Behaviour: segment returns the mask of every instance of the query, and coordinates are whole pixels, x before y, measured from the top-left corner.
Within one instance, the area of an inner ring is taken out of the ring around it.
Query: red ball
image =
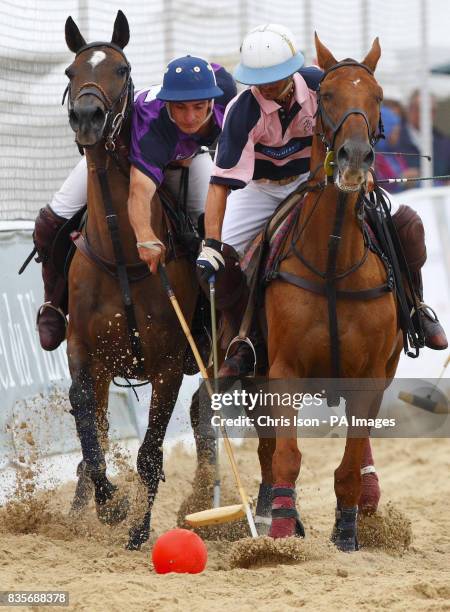
[[[198,535],[191,531],[184,529],[174,529],[165,533],[158,538],[152,550],[152,560],[156,573],[160,574],[164,574],[172,572],[179,573],[187,573],[196,574],[202,572],[205,568],[207,560],[207,550],[203,541]]]

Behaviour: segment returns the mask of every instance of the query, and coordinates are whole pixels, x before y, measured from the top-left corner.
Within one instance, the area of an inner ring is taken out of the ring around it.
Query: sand
[[[200,575],[156,575],[151,564],[151,546],[158,535],[175,526],[180,506],[190,494],[195,465],[193,455],[177,447],[165,461],[166,482],[161,484],[153,514],[151,540],[138,552],[125,551],[128,523],[111,528],[98,523],[92,502],[84,517],[76,520],[68,516],[74,485],[70,483],[45,494],[33,491],[33,472],[23,470],[20,495],[28,502],[12,502],[0,509],[0,590],[64,590],[70,592],[70,610],[107,611],[219,611],[292,610],[450,610],[450,444],[448,440],[375,440],[373,446],[383,492],[379,514],[360,528],[360,540],[364,545],[359,552],[351,554],[340,553],[328,542],[334,515],[333,473],[343,448],[343,441],[334,439],[304,440],[302,471],[298,486],[298,504],[307,533],[306,541],[289,541],[275,545],[271,542],[245,540],[246,528],[244,524],[220,535],[242,538],[234,543],[225,539],[207,542],[209,556],[206,570]],[[259,480],[255,441],[248,441],[237,452],[244,482],[251,493],[256,494]],[[117,453],[116,460],[123,465],[119,480],[122,490],[127,489],[133,500],[139,496],[133,475]],[[229,473],[226,473],[225,501],[237,502]]]

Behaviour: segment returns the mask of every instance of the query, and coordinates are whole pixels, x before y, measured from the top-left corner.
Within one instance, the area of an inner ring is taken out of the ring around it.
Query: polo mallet
[[[444,364],[441,372],[435,384],[428,393],[424,397],[420,395],[399,391],[398,398],[405,402],[433,413],[440,414],[446,414],[450,411],[447,402],[433,401],[431,397],[434,391],[436,391],[446,369],[450,363],[450,354]]]
[[[242,503],[230,506],[219,507],[187,515],[185,518],[187,523],[195,527],[224,523],[240,519],[246,516],[249,527],[252,537],[256,538],[258,536],[246,493],[243,487],[234,455],[231,444],[224,426],[222,424],[221,429],[225,448],[233,473]],[[200,355],[191,333],[169,281],[164,265],[159,264],[158,268],[163,285],[192,350],[195,359],[205,383],[209,396],[212,397],[213,392],[206,368]]]
[[[209,283],[210,297],[211,322],[213,357],[214,389],[217,392],[218,364],[217,326],[216,318],[215,295],[215,276],[213,275],[210,279]],[[220,442],[217,428],[215,428],[215,476],[213,498],[213,507],[216,508],[220,507],[221,486],[220,469]]]

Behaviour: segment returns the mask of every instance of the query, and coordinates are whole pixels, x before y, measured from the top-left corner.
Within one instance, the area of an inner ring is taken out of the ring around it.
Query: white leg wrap
[[[361,475],[363,475],[371,473],[376,473],[376,471],[375,466],[371,465],[369,465],[362,468],[361,469]]]

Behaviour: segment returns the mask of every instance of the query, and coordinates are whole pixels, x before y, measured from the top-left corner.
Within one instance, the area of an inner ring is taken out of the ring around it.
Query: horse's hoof
[[[80,515],[87,507],[91,498],[92,498],[94,490],[94,485],[92,481],[89,477],[85,475],[81,475],[79,478],[69,514],[75,517]]]
[[[352,508],[336,508],[336,519],[331,539],[338,549],[343,552],[353,552],[358,550],[357,531],[357,518],[358,510],[357,506]]]
[[[256,515],[254,520],[256,529],[258,534],[258,536],[262,536],[269,535],[270,530],[272,522],[271,516],[262,516]]]
[[[139,540],[135,540],[131,538],[130,538],[128,542],[125,547],[126,550],[135,551],[137,551],[141,549],[142,544]]]
[[[133,527],[129,531],[129,539],[125,549],[132,550],[140,550],[141,546],[148,540],[150,533],[150,522],[145,516],[143,524]]]
[[[149,531],[142,530],[138,529],[131,529],[129,535],[129,539],[127,544],[125,548],[128,550],[135,551],[140,550],[142,545],[148,540],[149,535]]]
[[[130,504],[128,498],[125,496],[121,498],[114,497],[103,504],[96,503],[96,508],[98,519],[103,523],[112,526],[122,522],[127,516]]]

